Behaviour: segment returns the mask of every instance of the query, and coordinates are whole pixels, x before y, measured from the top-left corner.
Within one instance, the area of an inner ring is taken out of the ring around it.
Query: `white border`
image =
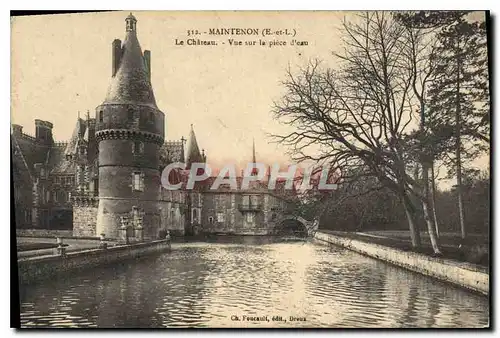
[[[14,2],[15,10],[25,10],[39,8],[42,3],[44,10],[53,10],[61,8],[68,10],[80,10],[82,6],[89,8],[105,10],[114,7],[118,7],[122,10],[286,10],[343,10],[390,9],[394,10],[415,9],[437,10],[450,9],[491,10],[492,17],[499,12],[497,8],[500,1],[486,1],[482,0],[466,1],[461,0],[449,1],[421,0],[417,2],[399,1],[332,1],[327,5],[325,0],[289,1],[277,2],[272,3],[268,0],[257,0],[241,3],[218,0],[206,1],[190,1],[186,0],[166,3],[158,1],[137,1],[123,0],[114,4],[93,0],[83,2],[53,1],[19,1]],[[4,131],[0,133],[2,144],[0,148],[0,158],[10,162],[10,132],[10,54],[7,48],[10,43],[10,20],[6,9],[1,11],[3,17],[0,31],[0,35],[4,49],[2,56],[2,111],[0,119],[4,120],[0,125]],[[10,214],[10,186],[10,170],[6,163],[0,167],[1,173],[1,179],[0,186],[3,192],[1,202],[3,219]],[[14,330],[10,329],[10,303],[5,295],[1,310],[0,318],[2,318],[2,337],[15,334]],[[10,271],[10,238],[4,233],[1,248],[2,265],[3,271]],[[309,334],[346,335],[341,331],[293,331],[277,331],[281,334]],[[212,334],[262,334],[262,331],[249,333],[249,331],[235,332],[227,331],[210,332],[212,331],[198,332],[188,331],[182,335]],[[10,279],[2,278],[2,289],[6,295],[10,287]],[[492,228],[496,228],[494,243],[499,243],[498,238],[500,231],[496,224],[492,224]],[[495,204],[493,210],[499,210],[500,203],[493,194],[491,199]],[[156,331],[156,335],[172,334],[172,331]],[[143,335],[147,332],[128,331],[135,335]],[[103,335],[104,333],[92,333],[86,330],[83,334]],[[493,152],[496,148],[499,137],[494,137],[496,141],[492,148]],[[453,336],[456,332],[442,332],[441,334]],[[498,168],[499,164],[496,155],[494,168]],[[105,333],[120,336],[123,332]],[[382,335],[387,333],[382,331],[370,333]],[[30,336],[34,334],[23,332],[23,336]],[[3,228],[11,226],[4,221]],[[358,332],[354,334],[362,336],[365,332]],[[494,67],[495,71],[494,78],[497,73],[498,67]],[[496,45],[494,55],[498,56]],[[495,95],[498,91],[498,84],[495,88]],[[497,94],[492,98],[498,98]],[[496,107],[492,107],[494,113]],[[494,256],[494,262],[498,261]],[[69,332],[64,330],[65,335]],[[494,32],[492,36],[494,41]],[[494,121],[498,120],[497,116]]]

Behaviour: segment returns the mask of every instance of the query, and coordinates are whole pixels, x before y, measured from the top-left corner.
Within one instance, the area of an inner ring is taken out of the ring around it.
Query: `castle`
[[[126,35],[123,42],[117,39],[112,42],[112,75],[107,94],[96,110],[94,119],[88,111],[84,119],[78,116],[71,139],[67,142],[54,142],[51,122],[35,119],[36,135],[24,134],[20,125],[12,125],[12,163],[15,205],[16,229],[46,229],[50,230],[71,229],[74,237],[96,237],[100,235],[122,241],[141,241],[157,239],[160,229],[169,229],[173,234],[186,235],[197,233],[271,234],[287,208],[289,200],[275,191],[268,191],[263,184],[257,184],[244,191],[232,191],[222,186],[213,192],[201,184],[193,190],[166,190],[161,183],[161,174],[164,167],[173,162],[185,162],[188,170],[192,163],[206,163],[207,158],[199,146],[192,126],[187,140],[165,141],[165,115],[157,106],[151,82],[151,51],[145,50],[143,54],[137,36],[137,20],[131,13],[126,19]],[[182,173],[173,170],[171,179],[183,181]]]

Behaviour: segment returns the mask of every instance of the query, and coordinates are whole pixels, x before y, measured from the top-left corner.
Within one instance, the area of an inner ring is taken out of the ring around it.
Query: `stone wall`
[[[478,267],[467,263],[462,263],[444,259],[436,258],[417,253],[404,251],[376,244],[351,239],[340,236],[320,232],[316,232],[315,237],[317,240],[346,248],[364,255],[396,265],[414,272],[420,273],[430,277],[481,293],[485,295],[489,295],[489,274]]]
[[[95,249],[69,253],[64,256],[52,256],[34,257],[19,259],[17,263],[19,274],[19,280],[21,284],[28,284],[33,283],[50,278],[56,278],[68,273],[79,270],[89,268],[110,264],[129,259],[137,259],[151,254],[164,252],[170,249],[170,242],[165,240],[159,240],[157,241],[112,247],[105,249]]]
[[[100,235],[96,233],[96,230],[98,198],[94,197],[87,198],[75,198],[74,200],[75,202],[73,208],[73,236],[78,237],[97,237]]]
[[[205,192],[201,219],[202,231],[208,233],[220,233],[240,235],[266,235],[270,234],[275,226],[274,222],[282,212],[280,205],[280,199],[265,192],[239,191],[223,191],[211,192]],[[244,204],[243,200],[244,196],[251,196],[253,202],[259,205],[258,209],[254,211],[239,208]],[[222,215],[222,220],[219,219],[218,215]]]
[[[16,229],[16,236],[21,237],[73,237],[73,231],[71,230],[59,230],[37,229]]]
[[[185,219],[183,215],[183,211],[184,205],[179,202],[164,201],[160,201],[159,205],[161,224],[161,229],[168,229],[173,236],[183,236],[185,228],[184,223]]]

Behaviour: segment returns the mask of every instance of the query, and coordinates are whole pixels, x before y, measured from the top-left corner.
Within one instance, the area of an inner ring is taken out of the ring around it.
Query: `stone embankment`
[[[377,244],[345,237],[339,235],[321,232],[316,232],[314,237],[318,242],[327,243],[345,248],[373,258],[378,259],[415,272],[477,292],[485,295],[489,295],[489,274],[478,266],[471,264],[433,257],[418,253],[406,251]]]
[[[28,284],[49,278],[53,278],[74,271],[102,266],[132,259],[137,259],[151,254],[164,252],[170,250],[171,245],[170,240],[156,240],[156,241],[136,243],[125,245],[118,245],[110,247],[105,246],[95,249],[82,250],[77,252],[68,252],[60,251],[60,248],[54,249],[57,254],[33,257],[19,258],[17,262],[20,284]]]

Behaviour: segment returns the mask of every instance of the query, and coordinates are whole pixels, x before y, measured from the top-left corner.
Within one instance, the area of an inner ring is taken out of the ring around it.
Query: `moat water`
[[[488,325],[489,311],[488,298],[434,280],[343,249],[305,242],[281,242],[264,238],[245,237],[235,238],[225,237],[209,242],[174,243],[171,252],[113,266],[75,273],[66,278],[20,289],[22,327],[97,327],[102,328],[223,327],[357,327],[482,327]],[[303,320],[290,320],[290,316]]]

